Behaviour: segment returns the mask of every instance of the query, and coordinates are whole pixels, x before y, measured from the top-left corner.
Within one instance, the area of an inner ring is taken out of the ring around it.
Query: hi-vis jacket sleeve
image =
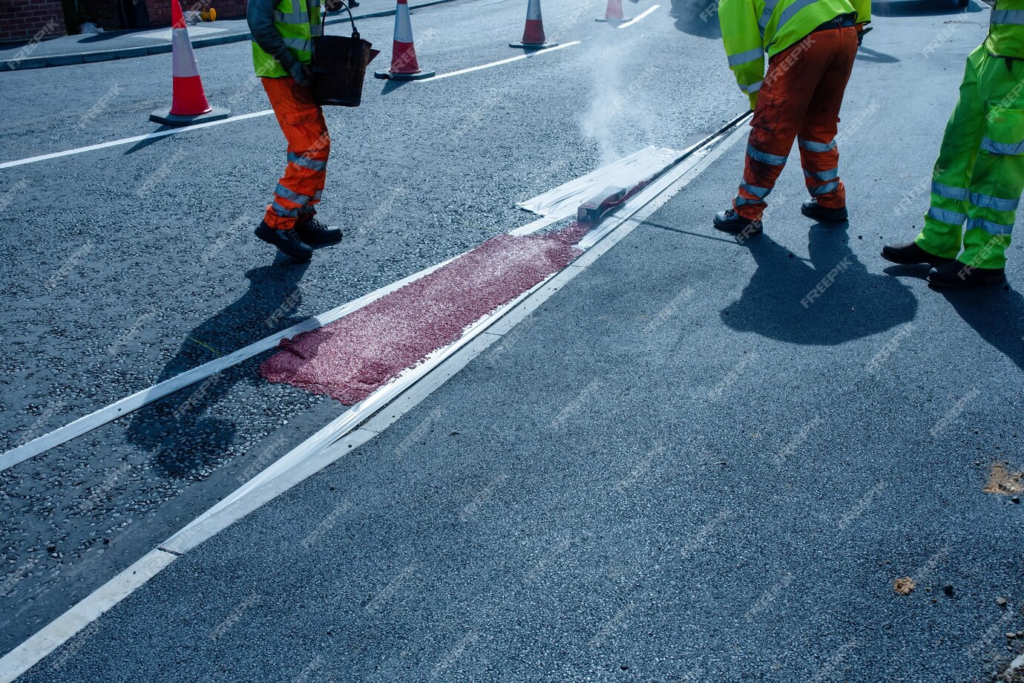
[[[749,95],[751,109],[755,108],[758,94],[764,74],[764,54],[754,0],[721,0],[719,7],[719,19],[729,65],[734,74],[741,89]]]
[[[871,0],[850,0],[850,1],[857,13],[856,24],[863,24],[871,21]]]

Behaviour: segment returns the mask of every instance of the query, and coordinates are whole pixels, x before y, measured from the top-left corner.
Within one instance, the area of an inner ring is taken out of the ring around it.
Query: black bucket
[[[368,41],[361,39],[349,9],[349,17],[352,24],[352,37],[322,35],[313,39],[313,54],[312,71],[315,77],[314,88],[314,101],[321,106],[326,105],[356,107],[360,105],[364,79],[367,65],[379,54]],[[322,28],[326,29],[326,13],[324,13]]]

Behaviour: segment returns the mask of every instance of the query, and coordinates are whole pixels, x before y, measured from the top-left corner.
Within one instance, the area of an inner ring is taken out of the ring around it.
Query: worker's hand
[[[291,77],[301,86],[310,87],[313,85],[313,75],[308,66],[300,62],[296,61],[288,70]]]
[[[343,4],[342,0],[325,0],[325,7],[327,12],[334,12],[342,8]]]
[[[864,35],[872,29],[866,27],[866,24],[862,23],[856,25],[858,48],[863,44]]]

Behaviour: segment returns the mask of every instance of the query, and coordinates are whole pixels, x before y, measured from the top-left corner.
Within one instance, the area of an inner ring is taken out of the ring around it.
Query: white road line
[[[27,671],[44,657],[70,639],[116,605],[168,565],[175,559],[175,555],[159,550],[153,550],[98,589],[2,658],[0,662],[0,683],[10,683]]]
[[[575,262],[470,327],[459,341],[432,354],[427,360],[351,408],[308,439],[116,577],[0,659],[0,683],[12,682],[149,580],[176,558],[230,525],[379,434],[517,324],[651,216],[743,136],[743,116],[702,144],[715,146],[686,159],[617,209]]]
[[[222,120],[185,127],[166,130],[87,146],[74,149],[5,162],[0,162],[0,170],[84,153],[173,135],[274,114],[272,109],[231,117]],[[495,62],[435,76],[419,82],[433,81],[465,74],[513,62],[531,58],[555,51],[581,44],[580,40]]]
[[[16,447],[0,455],[0,472],[26,461],[207,378],[276,347],[281,340],[321,327],[348,315],[455,260],[461,255],[427,268],[337,307],[233,352],[128,396]],[[554,207],[548,216],[511,231],[514,236],[531,234],[575,213],[575,207],[563,206]],[[574,185],[594,174],[589,174],[568,184]],[[662,169],[671,162],[661,156]],[[594,172],[601,177],[601,168]],[[593,186],[593,193],[601,189]]]
[[[176,128],[128,138],[101,143],[84,147],[17,160],[0,163],[0,169],[4,169],[83,153],[108,148],[154,139],[191,131],[264,116],[272,114],[272,109],[263,111],[231,117],[217,121],[199,124],[182,128]]]
[[[423,79],[419,82],[429,82],[473,72],[490,68],[497,66],[531,58],[577,45],[581,44],[580,40],[571,42],[540,50],[498,61],[465,69],[438,75],[428,78]]]
[[[660,5],[655,5],[650,8],[631,20],[622,24],[617,27],[619,29],[623,29],[633,25],[640,21],[652,13],[660,7]]]

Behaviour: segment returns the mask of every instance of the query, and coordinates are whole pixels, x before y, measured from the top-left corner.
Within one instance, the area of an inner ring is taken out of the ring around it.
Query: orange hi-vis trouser
[[[857,30],[853,27],[813,32],[792,46],[772,57],[758,97],[748,143],[743,182],[734,203],[735,210],[746,219],[760,221],[766,206],[765,199],[774,187],[790,153],[795,138],[799,138],[800,155],[808,190],[822,207],[836,209],[845,207],[845,189],[838,172],[839,154],[835,139],[844,92],[852,71],[857,50]]]
[[[263,77],[262,81],[277,119],[288,143],[288,162],[284,176],[280,179],[274,194],[274,202],[267,207],[264,221],[270,228],[284,230],[292,229],[298,221],[307,220],[316,213],[315,206],[320,202],[325,183],[330,147],[330,139],[322,109],[314,103],[312,89],[299,85],[292,77],[272,78]]]

